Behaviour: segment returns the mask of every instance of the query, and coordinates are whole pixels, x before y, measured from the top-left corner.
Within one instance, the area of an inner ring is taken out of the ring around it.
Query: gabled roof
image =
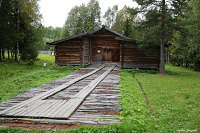
[[[82,33],[75,36],[60,40],[52,42],[51,43],[47,42],[47,44],[51,45],[55,45],[60,43],[63,42],[77,38],[85,36],[91,36],[97,32],[102,30],[106,30],[118,36],[117,38],[116,36],[116,40],[129,41],[135,42],[137,40],[134,40],[123,35],[112,30],[107,28],[104,26],[101,27],[103,28],[100,28],[92,32]]]

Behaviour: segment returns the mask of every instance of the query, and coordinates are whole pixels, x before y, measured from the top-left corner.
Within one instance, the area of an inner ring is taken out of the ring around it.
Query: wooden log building
[[[160,58],[159,48],[155,47],[156,48],[141,49],[137,47],[136,42],[136,41],[120,34],[112,30],[105,28],[105,26],[102,26],[102,28],[96,30],[96,31],[88,33],[82,33],[76,36],[61,40],[50,43],[46,43],[50,45],[55,45],[55,60],[56,64],[61,65],[76,65],[85,66],[98,62],[104,63],[105,62],[117,62],[120,64],[121,68],[129,68],[152,69],[158,69],[159,67],[159,56]]]

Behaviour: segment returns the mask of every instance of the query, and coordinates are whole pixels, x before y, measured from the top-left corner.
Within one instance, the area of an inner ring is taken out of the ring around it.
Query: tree
[[[36,29],[37,30],[38,30],[40,26],[40,21],[41,15],[39,14],[38,1],[39,0],[1,0],[0,7],[0,20],[1,18],[0,25],[1,48],[0,46],[1,56],[2,54],[4,58],[4,53],[5,49],[14,51],[16,61],[19,61],[18,58],[19,55],[24,55],[24,54],[28,47],[30,48],[34,45],[37,45],[39,40],[36,39],[41,39],[40,37],[36,37],[40,35],[38,34],[34,34]],[[34,35],[34,39],[28,34]],[[31,54],[30,51],[29,54]],[[27,45],[32,45],[30,46]]]
[[[42,39],[41,35],[38,33],[40,33],[41,21],[40,23],[41,16],[39,13],[39,11],[38,0],[20,0],[18,4],[19,6],[18,11],[19,9],[17,16],[18,14],[18,25],[17,29],[20,34],[22,35],[17,43],[19,43],[18,48],[19,46],[20,57],[21,59],[29,62],[31,65],[36,58],[37,56],[38,47]]]
[[[41,31],[43,35],[43,40],[42,44],[40,48],[40,50],[52,50],[52,52],[54,47],[49,45],[46,45],[46,42],[51,42],[56,41],[62,39],[61,34],[63,29],[60,27],[55,27],[55,28],[51,26],[47,27],[43,27],[42,25]]]
[[[189,52],[190,58],[194,63],[195,69],[196,71],[200,71],[200,1],[198,0],[193,0],[189,2],[189,8],[191,8],[192,9],[188,12],[187,13],[187,17],[185,21],[189,24],[185,26],[188,29],[189,33],[188,39],[189,48]]]
[[[100,17],[101,13],[101,8],[100,8],[98,0],[90,0],[88,4],[87,5],[86,9],[87,9],[88,20],[90,21],[86,22],[87,23],[89,24],[89,27],[87,27],[88,29],[86,30],[93,31],[98,28],[99,28],[101,24],[101,19],[100,21],[101,15]]]
[[[177,3],[176,5],[182,8],[179,8],[177,13],[176,20],[176,24],[178,28],[174,31],[174,37],[172,43],[171,51],[172,55],[172,60],[174,64],[183,66],[188,67],[190,63],[194,64],[194,68],[196,71],[200,71],[200,38],[199,40],[200,36],[199,37],[200,31],[199,25],[200,21],[199,4],[200,4],[198,0],[194,0],[190,1],[182,1],[182,3]]]
[[[4,52],[6,48],[10,47],[12,35],[11,33],[12,29],[11,23],[13,8],[13,4],[12,6],[13,1],[11,0],[1,0],[0,3],[0,21],[1,19],[0,24],[0,61],[2,61],[5,56],[4,57]]]
[[[136,24],[135,14],[130,12],[129,7],[128,9],[125,5],[123,8],[124,9],[122,9],[117,13],[115,21],[113,26],[112,27],[113,30],[126,36],[132,38],[134,38],[135,34],[133,33],[135,33],[135,29],[133,28]]]
[[[83,32],[89,32],[93,31],[98,28],[99,28],[101,24],[100,17],[100,11],[99,2],[96,0],[90,0],[88,4],[87,5],[83,4],[79,6],[74,6],[76,7],[72,8],[68,15],[68,17],[66,21],[63,29],[65,30],[62,33],[62,37],[67,37],[76,35]]]
[[[105,26],[111,29],[115,22],[118,11],[118,5],[114,5],[111,10],[110,6],[105,13],[103,17],[106,21],[105,24]]]
[[[160,74],[164,74],[165,72],[165,44],[168,44],[171,39],[172,35],[172,29],[170,32],[169,28],[173,29],[172,28],[174,23],[173,24],[173,19],[176,14],[178,10],[177,9],[174,5],[178,5],[173,3],[176,3],[181,0],[132,0],[135,1],[140,5],[140,12],[143,12],[147,18],[148,16],[150,20],[157,20],[156,24],[153,24],[153,27],[152,26],[150,27],[144,25],[146,28],[148,30],[151,32],[156,33],[160,33],[158,37],[155,33],[155,37],[151,37],[151,40],[157,40],[156,38],[159,37],[159,42],[160,50]],[[154,29],[150,30],[149,29],[149,28],[153,28]],[[155,14],[152,13],[154,12]],[[152,21],[154,22],[156,21]]]

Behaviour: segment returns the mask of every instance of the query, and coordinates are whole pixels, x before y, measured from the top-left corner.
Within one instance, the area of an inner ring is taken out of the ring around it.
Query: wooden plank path
[[[46,97],[39,98],[30,104],[26,104],[23,108],[17,109],[12,109],[12,111],[6,111],[7,115],[1,115],[0,118],[0,124],[2,124],[1,122],[6,122],[27,121],[31,122],[32,121],[52,123],[72,123],[98,124],[107,124],[118,123],[120,122],[117,118],[121,109],[119,102],[121,96],[118,91],[120,77],[119,75],[120,71],[119,67],[116,67],[112,70],[98,83],[96,82],[107,70],[112,68],[110,66],[102,67],[100,70],[98,66],[92,66],[78,70],[77,70],[67,76],[52,82],[42,85],[27,92],[21,94],[15,97],[4,102],[0,103],[0,112],[2,109],[2,112],[9,109],[21,104],[26,101],[31,99],[35,97],[39,97],[41,92],[45,93],[58,87],[77,78],[79,78],[95,70],[99,69],[99,71],[86,77],[83,79],[76,82],[72,85]],[[91,84],[95,85],[97,86],[90,90],[87,88],[91,88]],[[83,95],[84,91],[87,95]],[[75,102],[77,104],[71,104]],[[51,119],[55,119],[52,122]]]
[[[47,97],[52,95],[66,88],[67,87],[68,87],[76,82],[89,76],[90,75],[91,75],[102,69],[104,66],[101,67],[89,73],[75,79],[71,81],[57,87],[49,91],[42,93],[42,94],[32,98],[23,102],[12,107],[0,112],[0,115],[5,115],[8,111],[21,108],[26,105],[29,104],[33,104],[31,103],[39,99],[43,99],[47,98]]]
[[[97,78],[95,79],[91,82],[89,84],[76,94],[69,100],[54,100],[44,99],[58,92],[80,80],[83,79],[88,76],[95,73],[103,68],[104,66],[101,67],[87,74],[75,79],[68,83],[66,83],[40,95],[31,99],[21,103],[22,104],[17,105],[6,110],[1,112],[0,114],[4,116],[26,117],[44,118],[48,118],[65,119],[69,118],[72,114],[79,106],[92,91],[111,71],[115,68],[115,66],[111,67],[101,75]]]

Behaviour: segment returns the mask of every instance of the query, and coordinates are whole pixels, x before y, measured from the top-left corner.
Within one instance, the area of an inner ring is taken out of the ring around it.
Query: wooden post
[[[90,51],[89,52],[90,64],[92,64],[92,38],[90,36],[90,45],[89,43],[90,49],[89,47]]]
[[[120,58],[121,68],[123,68],[123,43],[124,42],[120,41]]]
[[[83,62],[84,58],[83,60],[84,56],[83,58],[84,46],[84,40],[85,42],[84,37],[81,42],[81,50],[80,54],[81,58],[80,61],[80,65],[83,66]]]

